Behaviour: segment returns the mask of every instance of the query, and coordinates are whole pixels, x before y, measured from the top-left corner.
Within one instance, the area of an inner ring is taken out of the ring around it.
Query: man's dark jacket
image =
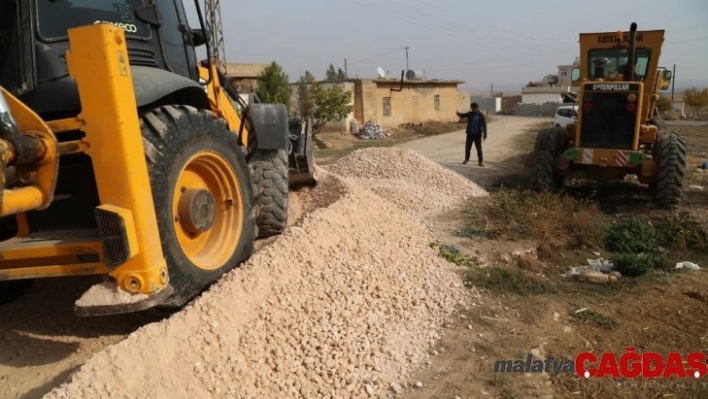
[[[467,118],[467,123],[466,134],[473,136],[478,136],[482,133],[485,139],[487,135],[486,117],[480,112],[467,111],[469,112],[463,113],[456,112],[458,116]]]

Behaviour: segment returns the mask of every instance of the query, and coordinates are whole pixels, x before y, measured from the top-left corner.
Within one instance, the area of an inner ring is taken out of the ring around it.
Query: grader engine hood
[[[581,110],[578,120],[581,147],[616,149],[636,149],[636,138],[640,121],[639,114],[642,104],[642,82],[619,82],[617,83],[587,83],[583,86],[581,102]]]

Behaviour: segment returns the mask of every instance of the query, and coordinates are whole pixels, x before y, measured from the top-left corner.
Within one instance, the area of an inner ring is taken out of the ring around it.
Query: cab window
[[[616,48],[594,49],[589,51],[588,64],[591,79],[606,79],[611,72],[625,73],[625,67],[628,62],[628,47],[620,47]],[[642,81],[646,75],[651,52],[649,48],[636,48],[635,55],[635,78]]]
[[[105,1],[83,0],[37,0],[37,5],[39,33],[44,39],[62,39],[67,37],[67,29],[102,22],[106,22],[124,29],[126,36],[150,38],[150,31],[147,25],[136,17],[135,11],[143,6],[143,0],[117,0]]]

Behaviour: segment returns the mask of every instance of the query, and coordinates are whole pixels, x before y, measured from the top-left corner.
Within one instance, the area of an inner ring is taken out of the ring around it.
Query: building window
[[[391,97],[384,97],[383,100],[383,115],[386,116],[391,116]]]
[[[567,71],[564,69],[560,71],[560,75],[563,77],[567,76]]]
[[[434,109],[437,111],[441,110],[440,109],[440,97],[439,95],[435,95],[434,98]]]

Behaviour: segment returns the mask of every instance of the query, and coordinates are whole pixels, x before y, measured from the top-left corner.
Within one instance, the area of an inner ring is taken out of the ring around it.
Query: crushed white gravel
[[[369,177],[379,177],[388,168],[386,176],[398,181],[399,186],[391,185],[384,199],[356,182],[319,169],[320,183],[316,188],[290,194],[297,211],[305,211],[301,221],[258,252],[241,267],[229,273],[186,308],[165,320],[144,326],[124,340],[94,355],[68,382],[44,396],[48,398],[100,397],[105,398],[184,398],[207,397],[252,398],[298,397],[315,398],[364,398],[388,396],[406,384],[410,372],[427,358],[426,351],[438,338],[444,319],[469,298],[470,290],[464,288],[455,266],[439,257],[429,244],[434,238],[421,221],[398,207],[411,198],[400,197],[406,181],[421,208],[436,209],[448,206],[458,196],[485,195],[467,181],[406,150],[361,150],[338,162],[331,171],[348,175],[365,165]],[[427,197],[414,187],[428,184]]]
[[[335,163],[327,167],[328,171],[355,181],[367,187],[380,196],[393,202],[402,209],[424,216],[451,209],[470,197],[482,197],[490,194],[473,182],[412,150],[411,149],[395,148],[367,148],[356,151],[340,159]]]

